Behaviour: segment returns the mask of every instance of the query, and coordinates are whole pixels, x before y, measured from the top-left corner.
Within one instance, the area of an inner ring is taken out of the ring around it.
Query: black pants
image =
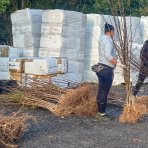
[[[107,101],[107,97],[113,81],[113,70],[112,68],[108,66],[108,67],[101,70],[100,72],[96,73],[98,77],[98,89],[97,98],[98,112],[102,113],[106,113],[105,112]]]
[[[145,75],[140,72],[138,78],[137,82],[133,90],[133,95],[136,96],[138,92],[146,77],[146,75]]]

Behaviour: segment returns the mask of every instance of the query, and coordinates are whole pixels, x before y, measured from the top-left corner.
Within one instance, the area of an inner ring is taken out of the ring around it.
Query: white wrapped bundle
[[[48,57],[52,57],[50,56],[55,57],[60,57],[61,55],[60,51],[56,49],[52,48],[40,48],[39,51],[39,57],[45,58]],[[64,55],[64,57],[65,57],[65,56]]]
[[[89,70],[88,72],[88,70],[84,70],[83,73],[83,82],[96,83],[98,82],[98,79],[96,73],[94,73],[94,72]]]
[[[84,50],[84,39],[82,38],[68,37],[62,37],[62,49],[75,49],[73,48],[80,50]]]
[[[47,37],[41,37],[40,43],[40,47],[43,48],[52,48],[55,49],[53,48],[60,49],[62,46],[62,37],[57,35],[55,36],[56,35],[51,35]]]
[[[66,58],[56,57],[57,62],[56,60],[56,62],[58,66],[58,70],[57,73],[67,73],[68,69],[68,59]]]
[[[84,61],[84,51],[83,50],[73,49],[68,49],[64,50],[61,50],[61,55],[60,53],[61,57],[66,57],[69,59],[67,60],[80,61],[78,62],[82,61],[80,62]]]
[[[43,13],[42,18],[42,22],[53,24],[59,24],[63,25],[64,17],[64,10],[60,10],[56,9],[58,10],[45,10]]]
[[[69,73],[73,73],[77,74],[78,73],[82,74],[83,72],[83,62],[80,62],[68,60],[68,71]]]
[[[123,68],[122,68],[120,60],[118,60],[117,63],[116,67],[114,71],[114,74],[113,85],[119,85],[123,83],[124,83],[123,70]]]
[[[0,45],[0,57],[10,57],[8,58],[21,57],[22,55],[22,50],[20,49],[15,48],[10,46],[4,45]]]
[[[11,14],[12,27],[13,37],[13,46],[16,47],[24,49],[30,49],[32,47],[34,51],[34,56],[37,56],[38,54],[38,50],[40,46],[40,42],[41,30],[42,12],[42,10],[36,10],[30,9],[26,8],[28,9],[19,10]]]
[[[51,77],[51,82],[56,85],[62,88],[65,88],[71,86],[75,86],[81,83],[82,81],[82,74],[68,73],[64,74],[62,74],[61,76],[61,74],[57,76],[53,77]]]
[[[115,28],[115,24],[113,16],[109,15],[94,14],[87,14],[87,23],[86,28],[89,27],[98,27],[96,26],[100,27],[100,28],[103,34],[104,30],[104,24],[107,23],[112,24]]]
[[[54,74],[55,73],[58,71],[58,67],[56,61],[56,59],[55,58],[51,58],[45,59],[37,58],[39,59],[33,59],[29,61],[26,61],[25,64],[25,73],[29,74],[40,75]]]
[[[102,32],[100,27],[98,26],[87,26],[85,32],[85,38],[89,38],[93,37],[99,40],[100,35],[101,37],[101,32]]]
[[[41,32],[42,36],[58,35],[65,37],[70,37],[74,36],[72,37],[77,37],[81,38],[79,37],[84,37],[85,28],[83,27],[72,26],[68,26],[58,25],[59,24],[55,25],[54,23],[54,25],[47,23],[42,23]]]
[[[39,53],[39,57],[47,57],[54,56],[67,57],[68,59],[68,72],[79,73],[83,74],[82,73],[83,69],[84,51],[84,45],[85,40],[84,40],[86,21],[86,15],[82,13],[72,11],[56,10],[47,10],[43,12],[42,22],[41,33],[41,37]],[[73,62],[77,63],[76,64],[75,66]],[[80,63],[82,64],[78,64],[78,62]]]
[[[76,37],[74,38],[78,37],[76,38],[82,38],[80,37],[84,38],[85,27],[79,26],[81,27],[73,26],[63,26],[63,30],[62,35],[64,37]]]
[[[32,58],[26,57],[22,57],[20,58],[11,58],[9,61],[9,71],[13,72],[24,73],[24,65],[25,61],[30,59]]]
[[[99,49],[97,48],[91,48],[89,49],[85,49],[85,54],[84,52],[85,58],[86,59],[95,59],[96,61],[96,57],[98,61],[99,59]]]
[[[88,49],[98,49],[99,47],[98,39],[94,37],[89,37],[91,38],[86,38],[85,41],[85,50]]]
[[[141,24],[141,30],[143,38],[143,42],[148,39],[148,16],[142,16],[140,20]]]
[[[79,12],[71,11],[60,10],[56,9],[57,10],[45,10],[43,13],[42,18],[42,22],[46,22],[47,24],[47,22],[51,24],[61,24],[67,26],[85,26],[87,18],[85,14]]]
[[[42,23],[41,30],[42,37],[43,36],[55,35],[59,35],[62,36],[63,30],[63,25],[60,25],[56,24],[58,25],[52,24],[54,25],[47,23]]]
[[[127,28],[132,28],[133,27],[134,28],[139,27],[140,23],[140,19],[141,18],[137,17],[126,16],[126,24]],[[119,22],[121,27],[125,26],[124,25],[124,20],[123,22],[124,18],[122,17],[118,17]]]
[[[28,49],[23,49],[23,57],[33,57],[34,56],[34,52],[33,48],[26,48]]]
[[[22,9],[24,10],[19,10],[11,14],[11,20],[13,25],[14,25],[18,24],[16,23],[23,24],[27,22],[30,22],[31,20],[30,9]]]
[[[94,58],[96,59],[85,59],[84,64],[84,70],[91,71],[91,66],[92,66],[98,63],[98,58]]]
[[[65,15],[64,20],[64,25],[67,26],[65,25],[72,26],[81,26],[85,27],[86,26],[87,16],[84,14],[79,12],[73,11],[64,11],[64,17]]]
[[[27,9],[18,10],[15,12],[11,14],[11,20],[13,25],[21,24],[25,24],[30,22],[33,23],[37,23],[41,22],[42,16],[42,14],[43,10],[37,9],[33,9],[25,8]]]
[[[97,54],[98,53],[98,49],[97,52],[92,54],[93,55],[89,54],[91,55],[85,55],[84,63],[83,74],[83,81],[86,82],[92,82],[96,83],[97,81],[97,77],[95,73],[91,70],[91,66],[92,66],[98,63],[99,57]],[[97,55],[94,55],[95,54]]]
[[[132,42],[140,44],[142,43],[142,38],[141,27],[140,18],[138,17],[128,17],[127,15],[126,19],[126,23],[127,31],[128,41],[134,43]],[[124,30],[124,28],[123,17],[118,17],[119,22],[120,26],[121,29],[119,30]],[[124,32],[121,33],[124,34]]]
[[[0,80],[10,80],[10,76],[9,72],[1,72],[0,70]]]
[[[25,73],[29,74],[40,75],[56,74],[57,73],[66,73],[67,71],[67,58],[55,57],[52,57],[48,58],[37,58],[31,59],[27,61],[25,61]]]
[[[25,36],[26,35],[22,34],[21,35],[19,34],[17,35],[13,35],[13,46],[17,48],[25,48],[25,42],[24,44]],[[31,39],[31,41],[32,41],[32,40]]]
[[[4,57],[0,57],[0,72],[8,72],[9,70],[9,58]]]
[[[84,39],[71,37],[63,37],[56,35],[51,35],[47,37],[41,37],[40,46],[42,48],[49,48],[64,49],[72,49],[74,48],[79,50],[84,49]]]
[[[65,37],[79,37],[83,36],[84,37],[85,28],[84,27],[70,26],[65,26],[57,24],[55,25],[56,24],[42,23],[41,32],[42,36],[57,35],[59,35]]]
[[[19,48],[23,48],[34,47],[38,47],[39,49],[40,41],[40,35],[33,35],[33,34],[29,32],[27,33],[28,32],[21,34],[14,35],[13,33],[13,46]]]

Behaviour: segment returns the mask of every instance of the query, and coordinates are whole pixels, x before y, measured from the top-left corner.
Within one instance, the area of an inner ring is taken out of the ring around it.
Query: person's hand
[[[113,58],[110,62],[115,65],[117,64],[117,61]]]

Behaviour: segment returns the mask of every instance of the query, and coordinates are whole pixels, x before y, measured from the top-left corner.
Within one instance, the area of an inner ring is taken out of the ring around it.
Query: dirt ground
[[[73,116],[64,118],[60,117],[53,116],[49,111],[43,109],[23,108],[23,112],[29,113],[31,115],[35,116],[37,120],[36,123],[29,122],[29,128],[20,139],[16,142],[20,148],[148,148],[148,116],[146,116],[139,121],[138,123],[133,125],[129,124],[122,124],[118,122],[118,117],[122,111],[122,106],[113,104],[108,104],[107,108],[107,112],[108,118],[85,117],[79,117]],[[6,106],[0,105],[0,110],[4,110],[7,115],[15,111],[18,111],[20,107],[18,106]],[[148,85],[144,85],[138,95],[148,95]],[[112,88],[112,91],[122,92],[123,88],[119,87],[114,87],[116,88]],[[3,93],[3,90],[0,91]]]

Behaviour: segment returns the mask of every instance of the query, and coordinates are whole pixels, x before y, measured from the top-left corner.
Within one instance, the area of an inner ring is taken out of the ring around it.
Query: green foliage
[[[110,9],[109,1],[107,0],[0,0],[0,13],[4,13],[8,11],[12,12],[16,10],[25,8],[27,7],[37,9],[61,9],[78,11],[86,13],[97,13],[110,14],[112,13]],[[131,15],[135,16],[148,15],[148,0],[122,0],[123,3],[125,8],[126,15]],[[113,0],[113,4],[114,4],[112,7],[117,10],[118,15],[121,15],[119,9],[120,11],[120,5],[118,2],[118,0]]]
[[[148,0],[122,0],[122,2],[124,6],[125,10],[125,13],[127,16],[132,15],[130,16],[135,16],[148,15]],[[95,7],[94,5],[95,11],[96,13],[111,14],[112,14],[112,13],[110,9],[110,4],[108,0],[95,0]],[[113,7],[115,11],[116,9],[117,14],[115,15],[122,15],[120,11],[121,7],[121,2],[120,4],[119,0],[113,0],[112,3],[113,1],[112,9]]]
[[[5,12],[7,5],[11,4],[10,3],[10,0],[0,0],[0,13],[1,13]]]

